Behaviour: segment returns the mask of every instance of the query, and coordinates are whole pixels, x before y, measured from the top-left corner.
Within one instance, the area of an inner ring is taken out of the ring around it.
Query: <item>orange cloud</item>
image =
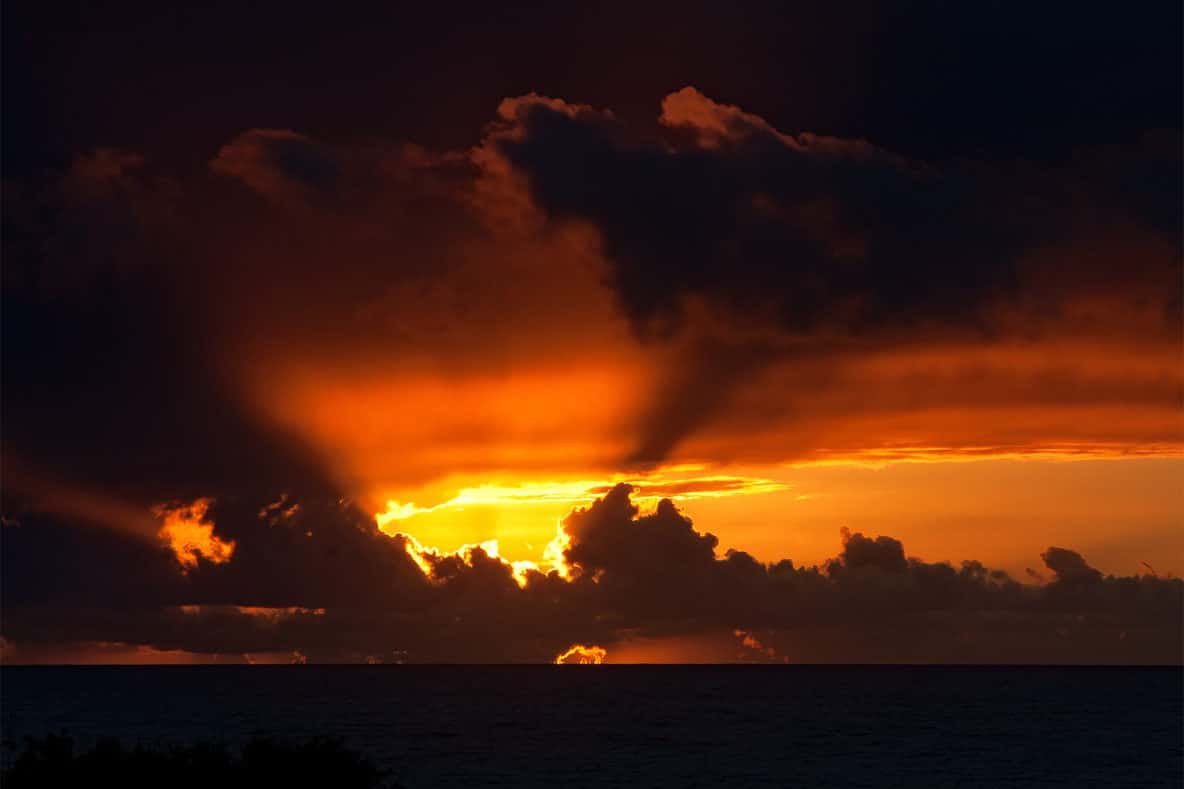
[[[235,550],[236,544],[234,540],[222,540],[214,534],[215,523],[205,519],[212,500],[207,498],[200,498],[187,505],[157,505],[152,511],[162,522],[159,532],[160,540],[172,550],[183,571],[197,568],[199,557],[216,565],[229,562]]]
[[[608,653],[604,648],[594,645],[588,646],[576,644],[555,657],[554,664],[561,665],[600,664],[604,663]]]

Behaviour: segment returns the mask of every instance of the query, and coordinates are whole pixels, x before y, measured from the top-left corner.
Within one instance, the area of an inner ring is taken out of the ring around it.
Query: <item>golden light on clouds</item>
[[[580,644],[576,644],[554,658],[555,665],[592,665],[604,663],[608,652],[602,647],[595,645],[586,646]]]
[[[618,270],[596,221],[545,220],[514,168],[489,145],[478,147],[479,180],[463,198],[484,221],[482,234],[436,240],[432,267],[381,280],[332,321],[291,324],[245,309],[257,322],[233,336],[253,338],[235,352],[240,397],[252,412],[305,447],[346,496],[372,515],[382,533],[407,535],[407,551],[430,578],[433,557],[466,556],[475,548],[515,559],[519,584],[531,567],[564,574],[559,520],[622,481],[638,486],[633,500],[645,510],[670,497],[729,546],[762,558],[826,559],[839,526],[881,518],[939,555],[985,552],[1012,568],[1039,547],[993,537],[1002,529],[1031,530],[1011,512],[992,513],[982,549],[962,528],[938,529],[927,512],[972,509],[957,493],[973,482],[979,461],[1181,458],[1179,344],[1152,305],[1156,280],[1133,281],[1120,293],[1090,288],[1065,294],[1055,315],[1020,300],[982,306],[992,333],[900,326],[885,334],[833,333],[827,325],[801,336],[736,319],[704,293],[687,293],[679,332],[640,342],[610,275]],[[849,505],[869,483],[859,470],[902,465],[945,466],[950,486],[902,496],[862,512]],[[665,120],[691,124],[709,149],[725,118],[759,130],[767,123],[684,90],[664,103]],[[1161,505],[1153,521],[1135,526],[1118,516],[1127,503],[1116,491],[1106,509],[1113,535],[1141,529],[1160,543]],[[666,453],[637,454],[641,437],[668,422],[673,439]],[[1056,277],[1078,248],[1027,270],[1026,277]],[[289,504],[279,500],[259,515],[269,523],[287,516]],[[729,360],[747,347],[760,362],[733,369]],[[273,253],[253,246],[242,251],[244,267]],[[1158,244],[1140,253],[1154,261],[1176,252]],[[502,106],[505,120],[526,105],[516,99]],[[1050,528],[1065,529],[1070,518],[1057,513]],[[559,113],[575,111],[561,102],[543,102]],[[714,369],[703,354],[720,345]]]
[[[330,472],[354,497],[380,507],[391,497],[392,482],[410,488],[448,479],[452,495],[465,486],[568,477],[613,467],[628,450],[636,391],[645,387],[645,375],[636,359],[582,357],[579,363],[532,368],[538,360],[510,358],[503,364],[515,372],[471,370],[461,359],[453,370],[431,370],[386,357],[373,360],[374,370],[363,365],[350,370],[314,359],[250,371],[249,396],[264,417],[279,428],[297,435],[325,461]],[[469,496],[505,495],[504,491],[468,491]]]
[[[509,566],[512,578],[519,587],[526,587],[528,572],[541,570],[540,565],[528,560],[518,560],[512,561],[500,555],[499,543],[496,538],[487,540],[480,543],[463,545],[455,551],[449,552],[433,547],[425,546],[414,536],[407,533],[395,532],[390,535],[402,539],[407,553],[428,579],[435,581],[439,580],[435,574],[435,565],[448,557],[456,557],[472,568],[475,560],[474,552],[478,550],[484,553],[485,557],[502,563]]]
[[[216,565],[230,561],[236,547],[235,540],[223,540],[214,534],[214,523],[205,519],[212,499],[200,498],[187,505],[159,505],[153,508],[153,513],[163,521],[158,536],[173,552],[184,572],[197,567],[199,557]]]
[[[703,466],[687,465],[641,475],[618,474],[606,479],[559,482],[524,482],[516,484],[484,483],[474,487],[463,488],[454,497],[435,505],[425,506],[388,500],[386,510],[374,515],[380,529],[387,529],[392,522],[405,520],[414,516],[449,509],[462,509],[469,506],[510,506],[557,502],[568,507],[588,503],[603,495],[615,485],[625,481],[634,487],[634,500],[643,505],[654,505],[659,499],[688,500],[778,492],[787,489],[787,484],[770,479],[722,475],[702,476],[687,476],[684,472],[701,470]]]
[[[388,499],[386,508],[374,516],[379,529],[390,536],[401,534],[406,540],[407,550],[426,575],[432,575],[429,558],[452,554],[464,558],[471,549],[478,546],[491,558],[501,558],[502,540],[508,537],[512,554],[538,556],[538,561],[524,560],[511,562],[516,580],[523,585],[527,569],[553,570],[566,578],[569,572],[562,554],[569,536],[556,523],[573,508],[589,504],[623,481],[634,486],[633,501],[650,510],[664,497],[681,502],[783,492],[790,486],[770,477],[706,474],[702,465],[687,464],[635,475],[617,474],[607,478],[566,481],[527,481],[516,484],[484,483],[461,489],[439,504],[425,505]],[[450,551],[422,545],[420,538],[438,543],[463,534],[471,540]],[[466,530],[466,521],[474,529],[492,529],[495,536]],[[535,546],[544,545],[541,555]]]
[[[698,55],[727,39],[805,54],[745,19],[730,27],[673,14],[701,63],[673,85],[628,24],[610,52],[641,52],[638,62],[534,81],[530,66],[554,55],[540,27],[524,17],[517,47],[474,27],[466,49],[527,52],[515,80],[475,80],[433,46],[411,101],[374,117],[398,73],[354,67],[359,89],[320,98],[303,89],[282,97],[242,68],[243,89],[208,124],[184,122],[217,80],[218,62],[195,68],[186,41],[156,50],[184,56],[147,76],[176,88],[172,128],[150,136],[159,102],[122,102],[120,114],[86,112],[129,90],[120,67],[69,92],[72,132],[64,142],[30,125],[23,165],[6,178],[2,442],[3,655],[70,655],[60,640],[118,660],[190,660],[206,651],[240,661],[572,662],[1003,659],[1115,662],[1177,654],[1184,568],[1184,392],[1179,109],[1164,90],[1120,91],[1084,124],[1006,79],[992,106],[1038,107],[1025,118],[960,111],[961,86],[910,129],[884,100],[853,128],[832,116],[867,91],[818,67],[802,91]],[[81,57],[72,45],[27,72],[45,84],[70,83]],[[834,33],[861,52],[904,29],[871,21],[853,38],[845,19]],[[70,40],[98,53],[105,38],[79,28]],[[251,95],[295,104],[259,117]],[[1059,631],[1061,621],[1102,644],[1092,651]],[[1093,32],[1060,63],[1096,56]],[[1014,70],[1039,75],[1043,49]],[[875,76],[915,77],[908,61]],[[805,18],[812,41],[830,22]],[[796,54],[774,71],[802,73]]]

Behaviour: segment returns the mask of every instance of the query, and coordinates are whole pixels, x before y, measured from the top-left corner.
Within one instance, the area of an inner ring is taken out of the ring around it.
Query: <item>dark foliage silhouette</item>
[[[255,737],[238,749],[219,741],[206,741],[180,746],[126,746],[118,740],[105,740],[82,752],[77,751],[72,736],[51,734],[42,739],[26,738],[24,746],[3,773],[3,785],[9,789],[52,787],[116,786],[128,789],[168,786],[180,789],[216,786],[226,789],[268,786],[303,787],[339,787],[343,789],[372,789],[378,787],[394,787],[366,757],[350,750],[337,738],[318,737],[299,742],[287,742]]]

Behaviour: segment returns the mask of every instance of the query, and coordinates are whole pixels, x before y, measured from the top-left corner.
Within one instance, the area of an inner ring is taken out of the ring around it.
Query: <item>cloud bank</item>
[[[6,659],[32,659],[51,647],[115,642],[190,654],[196,659],[301,654],[310,660],[355,662],[452,661],[586,661],[635,640],[739,635],[735,660],[894,662],[1173,663],[1181,658],[1184,580],[1153,576],[1104,576],[1070,548],[1050,547],[1042,557],[1051,579],[1043,585],[1023,584],[972,559],[957,566],[910,557],[894,537],[844,533],[838,556],[818,566],[802,567],[787,559],[764,565],[740,550],[717,555],[715,536],[700,531],[667,499],[645,515],[631,501],[631,486],[620,484],[588,507],[575,509],[563,522],[562,569],[521,569],[477,546],[455,555],[433,555],[421,564],[405,535],[386,536],[345,508],[303,506],[286,522],[248,531],[256,509],[209,508],[220,532],[236,535],[239,547],[230,558],[193,553],[193,564],[179,567],[169,546],[151,545],[106,531],[75,531],[38,517],[3,527]],[[696,660],[693,645],[681,658]]]

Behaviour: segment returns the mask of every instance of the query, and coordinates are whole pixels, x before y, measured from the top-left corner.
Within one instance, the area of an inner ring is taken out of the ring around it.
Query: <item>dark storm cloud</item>
[[[587,218],[604,232],[615,286],[629,315],[644,331],[678,319],[685,295],[704,295],[736,310],[768,311],[777,324],[796,331],[834,323],[857,332],[963,314],[1015,281],[1013,251],[1033,229],[1024,227],[1024,216],[991,215],[980,206],[981,190],[972,177],[933,173],[858,141],[781,136],[755,117],[713,104],[689,88],[667,99],[666,123],[693,136],[690,143],[674,150],[657,144],[630,144],[617,125],[586,110],[572,114],[545,102],[527,100],[512,106],[509,121],[520,127],[498,148],[528,175],[540,205],[557,217]]]
[[[1055,579],[1046,586],[1027,586],[971,560],[956,566],[907,558],[899,540],[845,533],[842,553],[822,566],[796,567],[789,559],[766,565],[737,550],[717,558],[715,536],[700,531],[666,499],[644,516],[631,501],[629,486],[622,485],[564,520],[570,578],[530,570],[520,588],[508,564],[475,547],[463,555],[429,556],[430,577],[413,567],[402,539],[357,527],[355,540],[305,540],[335,517],[330,511],[294,516],[278,539],[234,528],[231,513],[219,512],[219,530],[240,540],[235,559],[224,565],[202,564],[184,577],[165,555],[100,533],[75,531],[45,522],[4,527],[5,639],[18,649],[48,643],[121,642],[210,654],[301,652],[315,660],[548,660],[574,642],[611,645],[623,639],[717,634],[739,629],[761,640],[760,655],[792,655],[794,660],[898,661],[1173,662],[1180,660],[1184,583],[1178,579],[1104,576],[1073,551],[1052,547],[1043,556]],[[54,584],[35,581],[31,568],[59,568]],[[307,562],[314,551],[323,561]]]
[[[1179,321],[1178,283],[1181,193],[1179,139],[1148,138],[1130,150],[1086,152],[1070,165],[1056,169],[963,162],[936,166],[904,158],[860,140],[782,133],[755,115],[710,100],[691,87],[666,97],[660,122],[670,131],[666,140],[641,140],[613,115],[534,96],[507,101],[488,143],[526,177],[535,200],[551,218],[589,221],[601,232],[610,268],[609,279],[627,316],[643,338],[696,337],[658,397],[632,459],[649,464],[663,459],[675,444],[722,409],[735,385],[777,359],[792,359],[804,353],[839,356],[850,346],[901,345],[945,335],[983,340],[1012,331],[999,320],[999,312],[1020,307],[1034,317],[1055,313],[1081,293],[1118,291],[1143,278],[1155,284],[1166,335]],[[1076,245],[1114,233],[1129,234],[1131,226],[1176,250],[1176,255],[1146,259],[1139,252],[1084,255]],[[1029,259],[1039,254],[1061,258],[1056,277]]]

